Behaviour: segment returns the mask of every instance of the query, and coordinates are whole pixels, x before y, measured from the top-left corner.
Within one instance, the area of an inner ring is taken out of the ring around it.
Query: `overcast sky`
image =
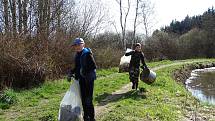
[[[215,0],[151,0],[151,3],[154,3],[155,17],[152,31],[161,27],[166,26],[164,25],[169,25],[171,21],[176,19],[176,20],[180,21],[186,17],[187,15],[191,16],[198,15],[202,15],[207,9],[213,7],[211,6],[215,6]],[[109,14],[113,17],[110,17],[118,23],[118,26],[116,27],[120,28],[119,23],[119,6],[116,2],[115,0],[103,0],[106,6],[109,6]],[[129,13],[128,25],[128,29],[132,29],[133,23],[135,6],[133,4],[132,7],[130,15]],[[121,1],[125,2],[128,0],[123,0]],[[132,2],[137,1],[135,0],[131,0]]]

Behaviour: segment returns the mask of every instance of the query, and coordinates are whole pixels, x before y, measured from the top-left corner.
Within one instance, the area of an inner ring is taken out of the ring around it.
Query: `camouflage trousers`
[[[140,71],[139,67],[130,67],[129,73],[129,77],[131,82],[138,82],[139,78]]]

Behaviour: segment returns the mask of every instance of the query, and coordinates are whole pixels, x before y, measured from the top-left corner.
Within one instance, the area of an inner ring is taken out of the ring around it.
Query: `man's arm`
[[[125,56],[128,56],[133,55],[131,54],[135,51],[131,51],[126,53],[125,52]]]
[[[145,54],[141,53],[141,57],[140,55],[142,64],[141,68],[147,68],[147,66],[144,59],[144,55]]]
[[[92,54],[93,53],[90,53],[86,55],[84,65],[82,68],[82,72],[83,76],[84,76],[91,71],[95,69],[96,69],[96,63]]]

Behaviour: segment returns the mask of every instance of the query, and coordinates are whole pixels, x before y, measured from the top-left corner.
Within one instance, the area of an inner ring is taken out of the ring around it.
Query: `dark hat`
[[[77,38],[72,42],[71,46],[77,45],[84,44],[84,40],[81,38]]]

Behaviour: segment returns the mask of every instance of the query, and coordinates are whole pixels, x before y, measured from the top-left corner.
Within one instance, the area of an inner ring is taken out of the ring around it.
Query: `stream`
[[[192,71],[191,73],[191,77],[189,77],[186,81],[186,87],[192,94],[194,96],[200,100],[201,101],[211,104],[215,105],[215,67],[210,67],[212,68],[197,69]]]

